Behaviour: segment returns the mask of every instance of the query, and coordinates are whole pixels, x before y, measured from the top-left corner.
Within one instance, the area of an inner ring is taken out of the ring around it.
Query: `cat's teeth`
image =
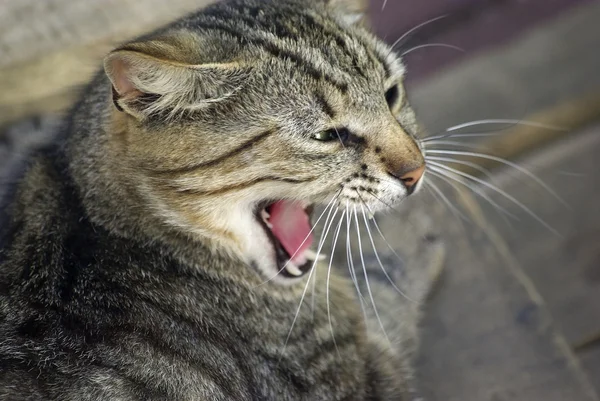
[[[292,263],[289,263],[286,267],[287,272],[294,276],[299,277],[303,275],[303,273],[297,266]]]
[[[323,254],[317,255],[314,251],[310,250],[306,250],[304,254],[307,259],[312,260],[317,260],[322,261],[326,259],[327,257],[327,255]]]
[[[374,219],[374,215],[372,213],[368,213],[368,218],[369,220],[373,220]]]
[[[270,218],[270,214],[264,209],[262,209],[261,212],[261,216],[265,222]]]

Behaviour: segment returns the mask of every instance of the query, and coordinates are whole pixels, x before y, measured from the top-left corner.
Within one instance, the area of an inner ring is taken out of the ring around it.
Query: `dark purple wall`
[[[385,8],[382,12],[383,0],[371,0],[370,11],[374,30],[388,42],[392,43],[410,29],[437,16],[447,15],[446,17],[423,27],[416,32],[402,45],[397,47],[400,53],[416,46],[429,43],[445,43],[463,48],[465,53],[443,47],[432,47],[416,50],[406,56],[405,60],[409,70],[408,82],[414,82],[477,52],[509,41],[540,23],[557,17],[569,8],[592,0],[388,0]]]

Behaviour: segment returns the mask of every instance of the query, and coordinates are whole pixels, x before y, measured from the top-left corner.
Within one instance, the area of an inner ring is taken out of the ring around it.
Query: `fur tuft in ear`
[[[159,58],[134,50],[125,49],[114,51],[107,56],[104,62],[105,71],[113,86],[113,101],[119,111],[124,111],[140,119],[159,113],[164,116],[172,116],[183,111],[199,109],[213,103],[221,101],[230,96],[241,87],[248,68],[244,68],[235,63],[215,64],[187,64],[176,61],[170,61]]]

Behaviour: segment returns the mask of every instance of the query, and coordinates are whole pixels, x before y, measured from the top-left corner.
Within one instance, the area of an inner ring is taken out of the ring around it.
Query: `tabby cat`
[[[0,232],[0,400],[374,400],[416,400],[411,364],[417,344],[418,305],[425,297],[439,266],[437,241],[414,234],[412,265],[384,274],[367,260],[364,276],[331,268],[318,269],[311,217],[313,206],[325,205],[332,233],[345,221],[349,226],[371,213],[403,200],[421,186],[425,164],[416,136],[418,128],[402,87],[404,69],[394,52],[364,29],[359,2],[327,0],[234,0],[218,3],[114,50],[105,59],[103,70],[86,89],[54,142],[30,156],[6,198]]]

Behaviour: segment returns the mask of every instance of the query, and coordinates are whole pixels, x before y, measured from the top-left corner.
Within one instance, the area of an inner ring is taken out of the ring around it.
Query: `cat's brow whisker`
[[[416,46],[402,53],[400,56],[403,57],[417,50],[430,47],[441,47],[448,48],[462,52],[465,52],[465,50],[457,46],[452,45],[443,43],[431,43],[429,44],[425,44]]]
[[[341,216],[338,224],[336,230],[332,244],[332,249],[327,273],[326,284],[326,300],[328,319],[333,341],[334,344],[339,357],[341,358],[341,355],[335,339],[330,309],[330,279],[335,247],[337,243],[342,225],[346,212],[344,209]]]
[[[318,218],[311,228],[311,229],[305,238],[302,242],[298,249],[301,249],[302,245],[307,241],[310,236],[314,231],[325,213],[329,210],[326,220],[325,224],[327,224],[332,211],[335,206],[335,202],[339,197],[341,193],[341,189],[329,202],[326,206],[323,211]],[[287,266],[296,255],[299,250],[296,250],[290,258],[278,272],[267,280],[261,283],[254,288],[256,288],[265,284],[271,281],[277,277],[280,273],[284,271]]]
[[[521,202],[503,190],[485,181],[456,169],[452,168],[436,162],[431,162],[430,164],[435,163],[439,169],[437,171],[439,172],[445,170],[453,173],[473,181],[482,185],[488,188],[501,195],[515,204],[521,208],[525,212],[537,221],[554,234],[560,237],[562,237],[560,233],[543,219],[530,209]]]
[[[391,344],[382,322],[379,314],[377,308],[369,282],[368,277],[366,266],[364,259],[358,217],[356,206],[354,206],[354,210],[355,222],[357,233],[357,237],[359,249],[359,253],[363,270],[366,288],[373,308],[374,313],[379,324],[388,343]]]
[[[427,152],[431,154],[453,155],[466,156],[485,159],[497,162],[513,168],[532,179],[543,188],[568,209],[571,209],[567,202],[561,197],[540,178],[527,169],[515,163],[500,157],[477,152],[472,152],[453,150],[437,150],[431,149]]]
[[[406,32],[397,39],[391,46],[392,50],[405,39],[409,37],[412,33],[429,24],[439,20],[447,17],[447,15],[443,15],[441,16],[435,17],[417,25]]]
[[[315,259],[311,267],[310,272],[308,277],[297,309],[294,317],[289,331],[285,341],[281,352],[279,362],[283,356],[288,343],[301,310],[304,299],[305,299],[308,288],[311,281],[311,277],[315,274],[315,266],[317,265],[320,253],[323,245],[336,215],[339,210],[337,208],[328,226],[326,226],[323,236],[318,248]]]
[[[378,254],[375,243],[372,236],[366,216],[364,206],[365,205],[361,205],[365,227],[377,261],[382,271],[394,289],[405,298],[409,301],[419,305],[419,303],[411,298],[407,295],[400,289],[396,285],[393,280],[389,275],[387,271],[383,265]]]
[[[460,190],[454,182],[456,182],[464,186],[491,204],[495,209],[499,211],[502,217],[508,216],[518,221],[519,219],[505,208],[501,206],[480,188],[473,184],[469,181],[446,170],[444,165],[437,164],[439,168],[435,167],[435,162],[430,162],[430,168],[433,175],[437,174],[438,178],[443,179],[442,177],[446,177],[445,181],[456,189],[457,193],[460,193]]]

